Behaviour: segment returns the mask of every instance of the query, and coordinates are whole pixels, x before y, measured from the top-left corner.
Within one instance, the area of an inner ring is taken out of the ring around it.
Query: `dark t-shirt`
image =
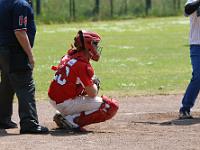
[[[12,45],[19,45],[19,44],[15,36],[14,31],[19,30],[26,30],[31,46],[33,47],[35,37],[36,29],[35,23],[34,20],[34,15],[33,10],[30,4],[25,0],[0,0],[0,45],[5,45],[3,46]]]

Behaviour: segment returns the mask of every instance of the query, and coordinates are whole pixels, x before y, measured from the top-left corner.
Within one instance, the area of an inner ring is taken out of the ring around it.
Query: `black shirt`
[[[14,32],[17,30],[26,30],[31,46],[33,47],[35,37],[36,29],[35,23],[34,20],[34,13],[32,8],[30,4],[25,0],[0,0],[0,45],[5,45],[3,46],[12,45],[19,45],[19,43],[16,38]]]

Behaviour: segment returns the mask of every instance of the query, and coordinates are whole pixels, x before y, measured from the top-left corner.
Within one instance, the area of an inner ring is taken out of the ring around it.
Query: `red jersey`
[[[92,86],[93,84],[92,78],[94,74],[94,70],[89,62],[84,56],[82,52],[78,52],[74,54],[70,56],[71,55],[65,55],[61,60],[60,64],[59,64],[53,80],[50,85],[48,92],[49,97],[57,103],[61,103],[66,100],[68,99],[75,98],[75,97],[80,95],[80,94],[86,86]]]

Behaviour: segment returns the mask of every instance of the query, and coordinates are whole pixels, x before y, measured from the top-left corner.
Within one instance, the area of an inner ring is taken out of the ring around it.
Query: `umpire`
[[[36,109],[35,96],[35,87],[32,75],[32,73],[34,66],[34,58],[32,53],[32,49],[34,42],[36,30],[33,11],[30,0],[0,0],[0,64],[1,77],[0,84],[0,128],[7,129],[12,128],[16,128],[17,124],[11,121],[12,111],[12,107],[13,99],[15,92],[18,99],[19,106],[20,128],[20,134],[29,133],[38,133],[40,134],[48,132],[48,128],[39,125],[37,113]]]

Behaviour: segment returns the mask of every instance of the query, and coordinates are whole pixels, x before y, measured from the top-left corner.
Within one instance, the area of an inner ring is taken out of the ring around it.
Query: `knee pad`
[[[98,110],[96,110],[88,112],[82,112],[79,116],[74,119],[74,122],[80,126],[81,127],[91,124],[96,123],[103,122],[110,119],[116,114],[119,107],[119,106],[116,100],[108,98],[109,97],[103,96],[102,97],[103,102]]]
[[[100,108],[101,110],[102,108],[102,111],[106,112],[107,116],[106,115],[106,120],[110,119],[116,114],[119,107],[119,106],[118,102],[114,99],[111,99],[105,96],[102,96],[103,103]]]

